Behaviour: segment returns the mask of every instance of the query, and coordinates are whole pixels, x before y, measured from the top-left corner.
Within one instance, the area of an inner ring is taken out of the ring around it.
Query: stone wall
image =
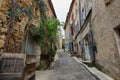
[[[101,65],[103,69],[103,71],[109,75],[117,80],[120,80],[120,56],[118,52],[118,47],[117,49],[116,41],[114,35],[114,28],[118,25],[120,24],[120,0],[108,0],[110,1],[108,5],[106,5],[105,1],[109,1],[107,0],[97,0],[99,1],[93,0],[92,13],[92,27],[95,40],[97,45],[97,49],[98,51],[96,55],[97,63]]]
[[[12,23],[13,23],[12,28],[8,28],[10,27],[9,25],[11,21],[10,19],[11,17],[7,14],[8,12],[8,10],[12,9],[13,5],[12,0],[4,0],[0,0],[0,52],[9,52],[16,53],[20,52],[23,40],[25,34],[24,31],[26,27],[30,28],[32,24],[32,26],[38,26],[39,24],[40,18],[40,14],[37,4],[38,3],[32,0],[18,0],[17,5],[21,7],[30,9],[33,11],[31,11],[34,17],[33,16],[31,20],[29,20],[29,15],[28,17],[25,13],[21,13],[17,19],[15,18]],[[10,34],[12,35],[8,37],[9,34]],[[16,0],[13,0],[14,1]]]
[[[10,5],[11,1],[9,0],[4,1],[4,2],[1,0],[0,1],[0,48],[2,52],[3,50],[4,45],[6,38],[7,31],[8,27],[7,29],[7,25],[8,19],[7,21],[8,16],[6,14],[6,9],[7,11],[10,7]],[[9,3],[6,3],[7,2]],[[6,7],[7,6],[9,7]]]

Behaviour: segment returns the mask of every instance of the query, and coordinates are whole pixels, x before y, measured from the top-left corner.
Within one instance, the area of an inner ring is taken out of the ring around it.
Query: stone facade
[[[40,4],[36,1],[30,0],[4,0],[6,1],[0,0],[0,52],[5,52],[20,53],[21,51],[22,44],[24,40],[26,34],[25,31],[25,30],[30,29],[28,30],[32,30],[34,26],[35,27],[39,26],[40,18],[40,13],[39,6],[41,6],[37,4]],[[47,15],[51,18],[56,18],[56,16],[51,0],[45,0],[45,3],[47,6],[49,15]],[[14,16],[17,16],[17,17],[18,18],[14,17],[11,17],[11,16],[14,12]],[[19,12],[20,10],[24,12]],[[16,15],[20,15],[18,16]]]
[[[41,0],[0,0],[0,53],[18,53],[35,54],[37,57],[37,64],[35,65],[39,65],[40,59],[41,50],[34,37],[33,27],[38,27],[40,22],[40,4],[41,3],[37,2]],[[45,0],[45,4],[48,11],[47,10],[46,15],[50,18],[56,18],[56,16],[51,0]],[[48,16],[47,14],[48,12]],[[23,12],[20,12],[21,11]],[[12,15],[14,16],[11,16]]]
[[[73,20],[74,17],[71,17],[73,8],[74,8],[75,0],[73,0],[70,6],[70,7],[66,20],[64,27],[65,33],[65,49],[66,51],[70,51],[71,49],[70,43],[72,39],[71,40],[72,35],[71,31],[71,27]]]
[[[79,17],[79,0],[73,0],[70,6],[69,12],[67,17],[66,20],[64,28],[65,30],[65,38],[66,36],[65,40],[66,46],[66,50],[73,52],[77,50],[75,49],[79,47],[74,46],[72,45],[76,45],[76,42],[74,42],[75,38],[75,37],[77,34],[80,28]]]
[[[11,2],[9,0],[6,0],[6,2],[4,2],[0,0],[0,32],[1,34],[0,34],[0,49],[1,49],[1,51],[3,51],[4,44],[6,39],[7,30],[8,28],[7,28],[7,21],[9,21],[7,20],[7,15],[5,15],[5,10],[9,8],[6,8],[6,5],[9,5]],[[6,3],[7,1],[8,3]],[[9,2],[8,2],[9,1]],[[6,4],[5,3],[6,3]]]
[[[20,52],[22,44],[23,39],[24,37],[24,33],[25,27],[29,24],[36,26],[40,25],[39,24],[40,18],[39,14],[41,13],[38,11],[36,11],[37,9],[36,3],[33,3],[32,0],[18,0],[15,4],[16,5],[20,7],[26,8],[30,8],[31,5],[34,7],[31,9],[33,13],[33,15],[37,18],[35,18],[30,22],[29,23],[29,18],[25,13],[21,13],[17,19],[15,19],[12,21],[10,16],[8,15],[8,11],[12,9],[14,5],[14,2],[13,4],[12,0],[4,0],[6,1],[0,0],[0,4],[1,2],[0,7],[0,44],[1,42],[0,47],[0,51],[3,52],[11,52],[13,53],[18,52],[16,53]],[[12,27],[9,26],[9,24],[11,24],[12,22]]]
[[[80,14],[79,12],[80,18],[79,16],[80,24],[80,28],[77,35],[72,35],[72,37],[75,37],[75,41],[76,41],[78,46],[79,46],[77,53],[79,53],[79,51],[84,62],[84,60],[82,56],[86,56],[84,54],[88,52],[89,50],[90,58],[91,58],[90,61],[95,62],[101,66],[98,67],[101,67],[103,72],[104,72],[115,79],[116,80],[120,80],[120,4],[120,0],[80,0],[80,7],[79,5]],[[68,20],[65,25],[69,25],[67,24],[72,22]],[[71,14],[70,12],[68,15],[69,18],[66,19],[68,19],[70,18],[69,14]],[[75,12],[73,7],[73,10],[70,10]],[[68,32],[67,30],[67,26],[66,28],[66,32]],[[87,49],[86,46],[86,44],[87,45]],[[76,19],[75,22],[77,21]],[[67,36],[66,39],[67,41]],[[89,23],[89,27],[88,25]],[[87,29],[88,28],[90,29]],[[86,43],[87,41],[87,44]],[[88,50],[85,50],[86,49]],[[92,56],[94,57],[91,57]]]
[[[117,44],[120,44],[116,42],[115,36],[115,32],[114,28],[118,26],[119,24],[120,26],[120,4],[119,6],[120,0],[97,0],[99,1],[93,0],[93,4],[94,3],[92,7],[92,26],[94,37],[95,40],[97,45],[97,49],[98,51],[96,55],[97,63],[101,65],[103,67],[103,71],[111,76],[117,80],[120,80],[120,55],[118,51],[120,48],[117,48]],[[109,4],[107,5],[106,6],[106,1],[109,1]]]

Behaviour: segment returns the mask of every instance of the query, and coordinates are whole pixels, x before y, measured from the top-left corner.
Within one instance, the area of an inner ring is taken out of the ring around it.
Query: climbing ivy
[[[48,10],[46,4],[45,6],[44,0],[38,0],[41,2],[37,2],[40,4],[38,4],[40,13],[40,17],[41,19],[39,25],[40,26],[35,27],[33,30],[34,32],[37,36],[37,41],[39,45],[41,48],[41,56],[40,65],[40,69],[47,69],[50,65],[51,62],[54,58],[57,48],[56,49],[57,34],[58,28],[57,28],[60,23],[57,19],[53,18],[48,18],[47,14],[46,16],[46,11]],[[46,60],[42,59],[45,58],[46,58]],[[44,66],[47,65],[47,67]]]
[[[15,16],[13,17],[17,18],[23,13],[24,13],[30,18],[28,19],[32,19],[33,16],[31,8],[26,8],[18,6],[13,8],[12,8],[7,11],[7,15],[10,16]]]
[[[43,46],[45,44],[43,43],[44,41],[43,42],[44,38],[43,40],[44,36],[47,40],[45,41],[51,44],[55,44],[55,42],[57,39],[57,28],[60,23],[57,19],[53,18],[47,18],[46,11],[48,10],[46,5],[43,0],[40,0],[40,5],[39,3],[40,7],[39,8],[40,12],[40,16],[41,20],[39,26],[37,27],[35,27],[34,32],[34,34],[35,32],[38,37],[38,42],[40,46]]]
[[[38,43],[41,48],[42,49],[44,50],[40,50],[43,52],[41,52],[43,55],[46,54],[52,57],[52,59],[55,55],[56,51],[56,44],[58,36],[57,34],[59,25],[60,25],[60,22],[55,18],[51,17],[51,18],[46,15],[46,13],[48,10],[47,6],[46,5],[43,0],[40,0],[40,5],[39,3],[40,7],[39,8],[40,12],[40,16],[41,20],[39,26],[34,29],[34,30],[38,37],[37,36],[38,40]],[[43,49],[44,48],[46,49]]]

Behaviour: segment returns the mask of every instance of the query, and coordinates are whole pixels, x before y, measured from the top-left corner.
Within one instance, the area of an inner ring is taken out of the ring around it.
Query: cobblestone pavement
[[[101,80],[99,79],[95,76],[90,73],[84,66],[76,61],[68,55],[65,53],[61,51],[58,51],[57,54],[58,55],[56,60],[53,66],[52,65],[52,69],[47,77],[48,77],[48,80]],[[41,79],[36,79],[39,80]],[[43,78],[42,80],[44,80]]]

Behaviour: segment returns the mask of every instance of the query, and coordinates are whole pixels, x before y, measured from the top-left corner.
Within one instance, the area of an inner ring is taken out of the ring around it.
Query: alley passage
[[[62,51],[58,51],[57,54],[57,58],[54,65],[53,65],[51,70],[47,71],[37,71],[36,74],[37,74],[36,76],[36,80],[99,80],[98,78],[93,75],[81,64],[76,61],[71,57]]]

